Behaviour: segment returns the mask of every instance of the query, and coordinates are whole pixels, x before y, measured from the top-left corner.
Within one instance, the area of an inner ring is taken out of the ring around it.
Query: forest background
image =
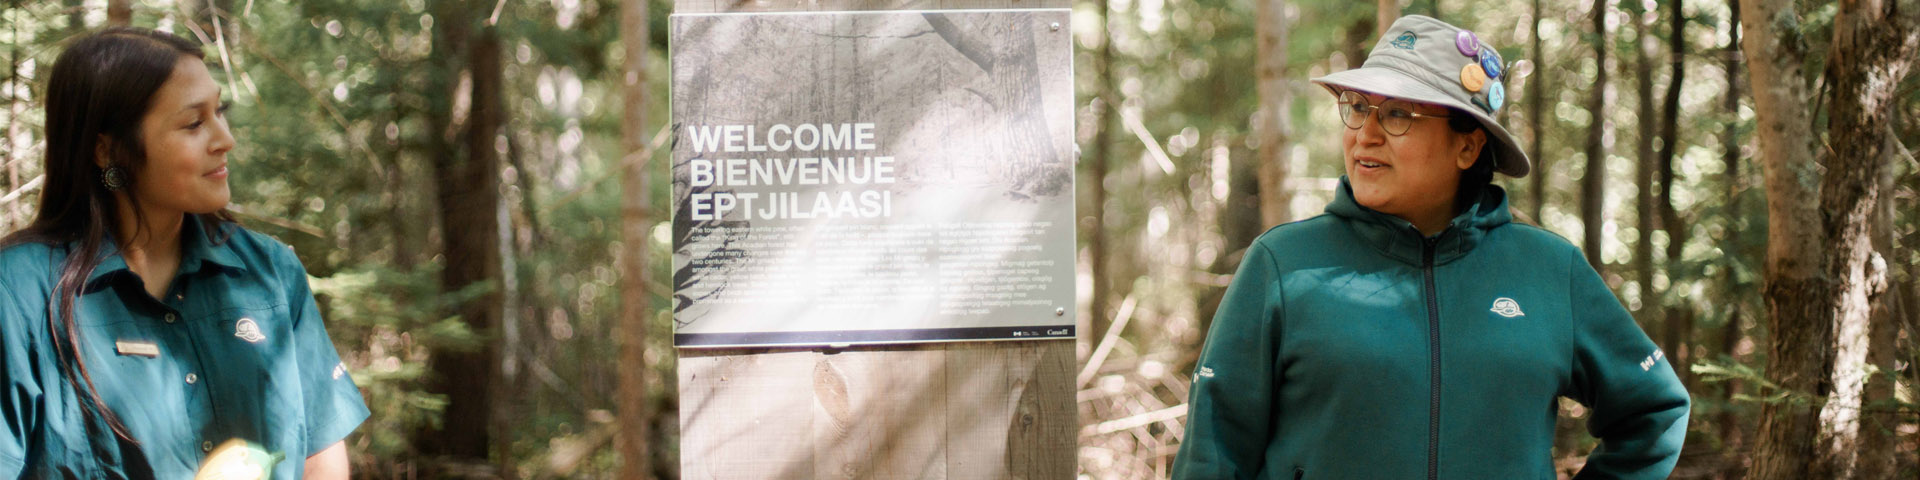
[[[1178,446],[1189,374],[1216,304],[1246,245],[1269,226],[1318,214],[1341,173],[1335,105],[1309,78],[1353,67],[1398,14],[1429,14],[1475,31],[1515,65],[1501,119],[1536,159],[1532,177],[1500,180],[1520,216],[1578,243],[1650,336],[1662,345],[1695,397],[1687,446],[1674,478],[1914,478],[1920,467],[1920,198],[1920,84],[1911,70],[1920,49],[1920,2],[1746,0],[1446,1],[1101,0],[1073,2],[1079,160],[1081,362],[1079,469],[1087,478],[1163,478]],[[0,164],[0,232],[24,226],[39,199],[43,79],[64,42],[89,30],[121,24],[152,27],[201,41],[232,108],[234,208],[246,224],[295,246],[310,273],[331,333],[375,414],[349,441],[358,477],[678,477],[675,351],[671,343],[667,154],[667,0],[9,0],[0,20]],[[1555,465],[1572,472],[1597,442],[1585,434],[1582,407],[1563,401]]]

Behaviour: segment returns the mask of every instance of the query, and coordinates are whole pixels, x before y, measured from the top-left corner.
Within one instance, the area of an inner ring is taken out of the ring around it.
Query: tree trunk
[[[1532,75],[1526,82],[1525,100],[1529,125],[1529,156],[1532,163],[1531,174],[1531,219],[1544,225],[1544,211],[1547,170],[1547,157],[1543,154],[1544,118],[1544,105],[1550,102],[1541,90],[1541,86],[1549,84],[1547,79],[1550,69],[1543,54],[1542,40],[1540,34],[1541,0],[1531,0],[1530,30],[1531,56],[1535,64]]]
[[[1376,17],[1375,22],[1377,29],[1375,38],[1384,38],[1386,34],[1386,29],[1400,17],[1399,1],[1395,0],[1376,0]],[[1359,64],[1357,59],[1355,65]]]
[[[109,0],[107,11],[108,15],[107,26],[126,26],[131,24],[132,11],[131,4],[131,0]]]
[[[1821,237],[1816,236],[1817,218],[1806,183],[1814,179],[1811,128],[1802,118],[1811,108],[1801,66],[1806,51],[1795,25],[1798,19],[1789,0],[1742,0],[1742,25],[1755,33],[1744,37],[1743,49],[1753,53],[1747,57],[1755,107],[1760,158],[1765,179],[1769,224],[1764,293],[1767,302],[1768,360],[1765,372],[1771,383],[1820,398],[1827,394],[1826,369],[1821,358],[1832,341],[1831,317],[1813,303],[1831,287],[1819,278]],[[1815,478],[1810,467],[1815,456],[1816,409],[1807,402],[1777,403],[1763,404],[1749,479],[1764,480]]]
[[[1877,202],[1893,201],[1881,182],[1901,148],[1891,129],[1896,88],[1906,76],[1920,51],[1920,1],[1868,1],[1844,2],[1836,19],[1828,75],[1833,87],[1829,134],[1833,153],[1821,192],[1822,228],[1829,241],[1826,252],[1826,277],[1835,281],[1834,311],[1838,346],[1832,353],[1834,392],[1820,414],[1823,438],[1830,438],[1822,457],[1836,478],[1854,478],[1860,444],[1858,434],[1869,350],[1872,305],[1883,302],[1887,281],[1887,265],[1871,245]]]
[[[1675,182],[1674,159],[1679,144],[1677,119],[1680,112],[1680,98],[1684,76],[1685,39],[1684,34],[1686,21],[1683,15],[1683,0],[1670,0],[1667,5],[1671,29],[1668,41],[1671,72],[1663,103],[1660,130],[1661,143],[1656,157],[1659,176],[1657,215],[1667,236],[1665,255],[1666,269],[1670,287],[1679,280],[1685,243],[1688,235],[1685,223],[1673,202],[1673,191]],[[1661,296],[1654,293],[1649,305],[1665,305],[1662,323],[1666,329],[1664,349],[1682,382],[1693,392],[1692,373],[1689,367],[1693,352],[1690,344],[1693,328],[1694,313],[1685,302],[1668,303],[1660,300]]]
[[[438,4],[436,50],[448,79],[458,78],[462,54],[470,67],[467,83],[469,90],[464,113],[457,100],[447,105],[445,112],[436,112],[436,148],[433,165],[436,183],[444,265],[441,279],[443,292],[453,292],[483,284],[487,292],[455,308],[455,312],[471,330],[485,339],[474,349],[437,348],[430,352],[431,379],[428,390],[448,396],[439,430],[420,433],[415,443],[424,453],[460,463],[485,464],[492,441],[490,427],[494,422],[493,395],[499,355],[496,342],[502,320],[501,263],[498,244],[499,158],[494,145],[500,124],[502,68],[498,35],[490,26],[468,39],[472,22],[463,6],[449,2]]]
[[[62,4],[66,13],[66,28],[69,33],[76,33],[84,30],[84,18],[86,9],[83,4],[82,0],[62,0]]]
[[[399,271],[410,272],[417,266],[420,248],[416,248],[422,236],[414,216],[418,207],[411,201],[413,185],[408,177],[398,140],[387,140],[377,151],[381,161],[387,165],[383,181],[389,201],[383,210],[391,229],[390,244],[390,265]],[[390,121],[396,122],[405,116],[396,105]],[[397,88],[389,94],[402,95],[401,89]]]
[[[1853,478],[1861,480],[1894,478],[1898,467],[1895,452],[1899,449],[1896,431],[1902,421],[1901,416],[1892,410],[1897,402],[1894,383],[1900,322],[1912,314],[1893,279],[1909,277],[1911,267],[1901,262],[1894,241],[1894,215],[1892,194],[1875,204],[1871,239],[1872,247],[1882,259],[1897,259],[1885,262],[1891,270],[1886,272],[1883,292],[1872,302],[1867,364],[1878,368],[1877,372],[1867,378],[1862,397],[1862,413],[1858,428],[1859,447]],[[1908,157],[1903,147],[1888,127],[1886,139],[1889,166]],[[1881,192],[1892,193],[1894,189],[1892,168],[1885,168],[1876,181]]]
[[[1732,254],[1738,252],[1736,239],[1743,216],[1739,194],[1742,189],[1743,179],[1740,169],[1742,142],[1738,135],[1742,59],[1741,52],[1740,0],[1727,0],[1731,13],[1729,19],[1730,40],[1724,48],[1725,55],[1723,67],[1727,77],[1727,91],[1723,99],[1726,118],[1721,137],[1725,197],[1728,203],[1726,217],[1733,228],[1727,228],[1723,251]],[[1741,427],[1742,421],[1730,407],[1741,386],[1739,380],[1729,379],[1723,385],[1722,402],[1729,407],[1723,409],[1716,423],[1720,425],[1721,442],[1726,451],[1735,451],[1745,444],[1746,437]],[[1738,362],[1737,347],[1743,336],[1742,327],[1744,316],[1741,302],[1727,302],[1728,314],[1721,336],[1721,348],[1724,355]],[[1726,267],[1723,271],[1723,282],[1730,290],[1737,288],[1735,270]]]
[[[1260,187],[1260,210],[1264,225],[1273,226],[1289,221],[1292,193],[1285,185],[1289,177],[1289,134],[1288,115],[1292,92],[1288,91],[1287,56],[1289,24],[1286,12],[1289,3],[1284,0],[1258,0],[1255,26],[1257,42],[1256,70],[1259,105],[1254,126],[1258,145],[1256,157]]]
[[[490,334],[474,354],[479,361],[471,373],[487,393],[473,401],[472,411],[487,418],[486,425],[474,428],[485,435],[480,456],[494,458],[502,479],[517,478],[510,453],[512,416],[506,401],[514,393],[508,364],[502,358],[512,359],[511,345],[516,338],[509,323],[508,300],[515,286],[508,279],[501,235],[505,234],[500,180],[502,163],[498,140],[503,134],[505,102],[503,98],[504,68],[499,31],[495,26],[482,27],[470,51],[472,74],[471,117],[465,137],[468,159],[463,178],[477,186],[470,192],[479,202],[455,204],[471,208],[457,214],[461,220],[448,225],[471,225],[475,244],[462,246],[476,249],[464,257],[482,265],[460,275],[480,275],[464,279],[469,283],[484,283],[494,287],[483,299],[466,308],[472,312],[468,322],[471,329]],[[449,247],[447,257],[451,271],[458,260]],[[467,223],[468,215],[476,219],[483,216],[492,222]],[[451,248],[453,239],[469,235],[443,235]]]
[[[1653,234],[1656,224],[1653,208],[1654,198],[1653,171],[1655,167],[1653,156],[1653,141],[1656,127],[1655,118],[1653,81],[1652,54],[1646,38],[1651,34],[1647,19],[1638,4],[1622,4],[1631,6],[1627,10],[1635,31],[1633,46],[1635,52],[1636,120],[1637,134],[1635,140],[1636,155],[1635,182],[1636,241],[1634,245],[1632,267],[1640,302],[1632,311],[1644,330],[1654,326],[1654,312],[1659,312],[1660,302],[1659,295],[1653,291]]]
[[[1865,428],[1860,415],[1865,393],[1871,331],[1893,328],[1893,324],[1873,325],[1872,306],[1885,303],[1888,279],[1887,264],[1874,250],[1871,232],[1881,203],[1890,202],[1890,170],[1896,158],[1908,158],[1891,128],[1896,86],[1907,76],[1920,50],[1920,5],[1908,0],[1897,9],[1887,2],[1866,2],[1844,5],[1841,20],[1836,22],[1831,58],[1839,73],[1830,75],[1834,85],[1831,136],[1835,160],[1823,186],[1821,203],[1829,241],[1827,277],[1837,279],[1840,296],[1836,314],[1840,348],[1835,351],[1834,394],[1820,416],[1832,439],[1825,451],[1840,478],[1856,478],[1861,441],[1858,430]]]
[[[20,163],[25,163],[14,145],[21,145],[22,127],[19,118],[25,107],[17,91],[10,88],[6,90],[7,125],[5,133],[6,144],[0,147],[0,165],[4,165],[6,182],[0,185],[0,196],[7,195],[23,185]],[[22,43],[16,40],[20,38],[19,29],[20,21],[7,22],[14,40],[9,42],[7,83],[10,87],[23,84],[20,73]],[[11,232],[16,231],[15,219],[26,219],[29,214],[24,202],[11,203],[0,202],[0,231]],[[9,7],[18,8],[20,3],[16,0],[9,3]]]
[[[1595,0],[1592,5],[1592,20],[1596,67],[1596,76],[1590,87],[1590,97],[1587,107],[1590,115],[1585,153],[1587,164],[1583,176],[1580,208],[1583,225],[1583,240],[1582,247],[1589,263],[1597,270],[1604,271],[1602,256],[1602,203],[1605,199],[1606,153],[1603,138],[1606,126],[1605,113],[1608,72],[1607,60],[1608,42],[1606,36],[1605,19],[1608,3],[1604,0]]]
[[[1359,17],[1346,31],[1345,40],[1341,42],[1346,63],[1345,68],[1349,69],[1359,67],[1364,61],[1372,44],[1369,40],[1376,32],[1376,17]]]
[[[1753,478],[1762,479],[1815,478],[1852,478],[1858,449],[1859,410],[1871,304],[1885,287],[1885,262],[1874,262],[1869,232],[1876,202],[1881,200],[1879,177],[1890,162],[1888,131],[1894,87],[1906,74],[1920,45],[1920,8],[1871,0],[1843,3],[1836,17],[1826,75],[1832,92],[1825,167],[1816,210],[1804,185],[1815,177],[1811,127],[1804,121],[1808,108],[1796,14],[1790,1],[1754,0],[1744,6],[1745,22],[1756,34],[1747,37],[1757,110],[1762,127],[1761,146],[1769,192],[1769,247],[1767,296],[1772,336],[1767,376],[1782,388],[1813,395],[1814,402],[1769,403],[1763,412]]]
[[[1109,245],[1105,227],[1107,193],[1105,185],[1112,155],[1111,134],[1119,127],[1116,120],[1121,107],[1114,79],[1111,25],[1111,8],[1107,0],[1101,0],[1098,5],[1103,36],[1099,49],[1096,75],[1098,82],[1098,121],[1087,183],[1090,188],[1088,239],[1089,258],[1092,287],[1088,308],[1090,329],[1079,337],[1099,341],[1112,319],[1108,310],[1112,286],[1108,280],[1110,274],[1107,262]]]
[[[1267,227],[1260,219],[1260,201],[1263,194],[1258,173],[1261,165],[1255,163],[1255,154],[1243,149],[1243,137],[1230,136],[1223,132],[1215,134],[1214,149],[1220,153],[1212,161],[1230,161],[1228,176],[1230,189],[1227,197],[1218,210],[1218,217],[1225,253],[1218,255],[1208,268],[1211,273],[1226,278],[1236,271],[1247,249]],[[1224,285],[1211,285],[1204,288],[1205,296],[1202,310],[1196,315],[1201,327],[1193,338],[1190,355],[1182,358],[1197,363],[1199,350],[1211,325],[1213,314],[1218,307],[1225,293]],[[1193,363],[1182,363],[1180,371],[1191,371]]]
[[[624,52],[621,78],[623,106],[620,128],[623,151],[622,167],[622,255],[618,256],[621,275],[621,307],[617,330],[620,363],[617,402],[619,429],[615,442],[621,463],[620,478],[643,479],[652,477],[649,444],[653,414],[648,403],[646,350],[648,318],[653,314],[652,295],[647,288],[647,251],[651,220],[647,170],[651,152],[647,151],[648,136],[645,127],[648,100],[646,59],[648,55],[647,0],[627,0],[622,3],[620,38]]]

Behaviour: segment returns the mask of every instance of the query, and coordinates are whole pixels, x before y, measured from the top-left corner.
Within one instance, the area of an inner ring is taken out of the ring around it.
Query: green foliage
[[[1699,376],[1700,380],[1709,384],[1724,384],[1730,382],[1741,382],[1754,388],[1754,393],[1740,393],[1732,396],[1733,402],[1757,405],[1778,404],[1819,407],[1825,405],[1828,399],[1825,395],[1785,388],[1767,379],[1762,370],[1724,357],[1700,362],[1691,366],[1691,371]],[[1920,404],[1906,392],[1897,392],[1893,397],[1866,400],[1860,407],[1863,411],[1896,413],[1903,423],[1920,414]],[[1863,367],[1867,377],[1898,384],[1904,381],[1899,372],[1870,364]],[[1719,408],[1732,408],[1727,405]]]
[[[1735,394],[1735,401],[1762,403],[1789,403],[1803,406],[1824,404],[1826,400],[1823,395],[1783,388],[1768,380],[1760,370],[1746,365],[1721,359],[1715,359],[1694,364],[1691,369],[1703,381],[1709,383],[1719,383],[1737,380],[1753,386],[1757,389],[1756,394]]]
[[[442,345],[466,350],[478,347],[482,339],[456,317],[440,317],[451,306],[483,295],[492,287],[479,284],[449,295],[440,294],[433,269],[402,272],[378,266],[309,280],[318,299],[323,303],[330,333],[352,371],[357,385],[362,388],[372,415],[350,439],[366,453],[381,458],[404,457],[410,447],[405,434],[421,427],[441,423],[440,413],[447,402],[444,396],[425,391],[425,362],[428,350]]]

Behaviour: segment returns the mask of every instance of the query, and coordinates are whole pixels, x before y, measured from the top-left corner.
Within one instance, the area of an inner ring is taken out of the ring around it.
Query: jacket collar
[[[1431,238],[1425,237],[1408,221],[1359,205],[1354,199],[1347,177],[1341,176],[1334,201],[1324,209],[1327,213],[1344,220],[1364,242],[1389,257],[1415,266],[1422,266],[1423,251],[1429,241],[1434,243],[1434,265],[1444,265],[1465,256],[1492,230],[1512,222],[1504,189],[1489,184],[1474,205],[1457,215],[1442,232]]]
[[[182,257],[176,276],[200,273],[204,268],[213,267],[242,272],[246,271],[245,266],[231,248],[230,242],[209,238],[209,232],[202,226],[200,215],[186,214],[181,227],[181,241]],[[90,285],[108,275],[130,270],[113,237],[109,232],[102,248],[102,261],[89,275],[86,284]],[[232,225],[219,225],[217,234],[224,237],[231,232]],[[70,242],[69,253],[77,249],[77,242]]]

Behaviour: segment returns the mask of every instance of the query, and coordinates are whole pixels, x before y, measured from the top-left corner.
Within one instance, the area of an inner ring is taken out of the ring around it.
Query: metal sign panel
[[[671,18],[674,318],[676,346],[820,345],[1073,337],[1075,312],[1074,130],[1069,9],[675,15]]]

